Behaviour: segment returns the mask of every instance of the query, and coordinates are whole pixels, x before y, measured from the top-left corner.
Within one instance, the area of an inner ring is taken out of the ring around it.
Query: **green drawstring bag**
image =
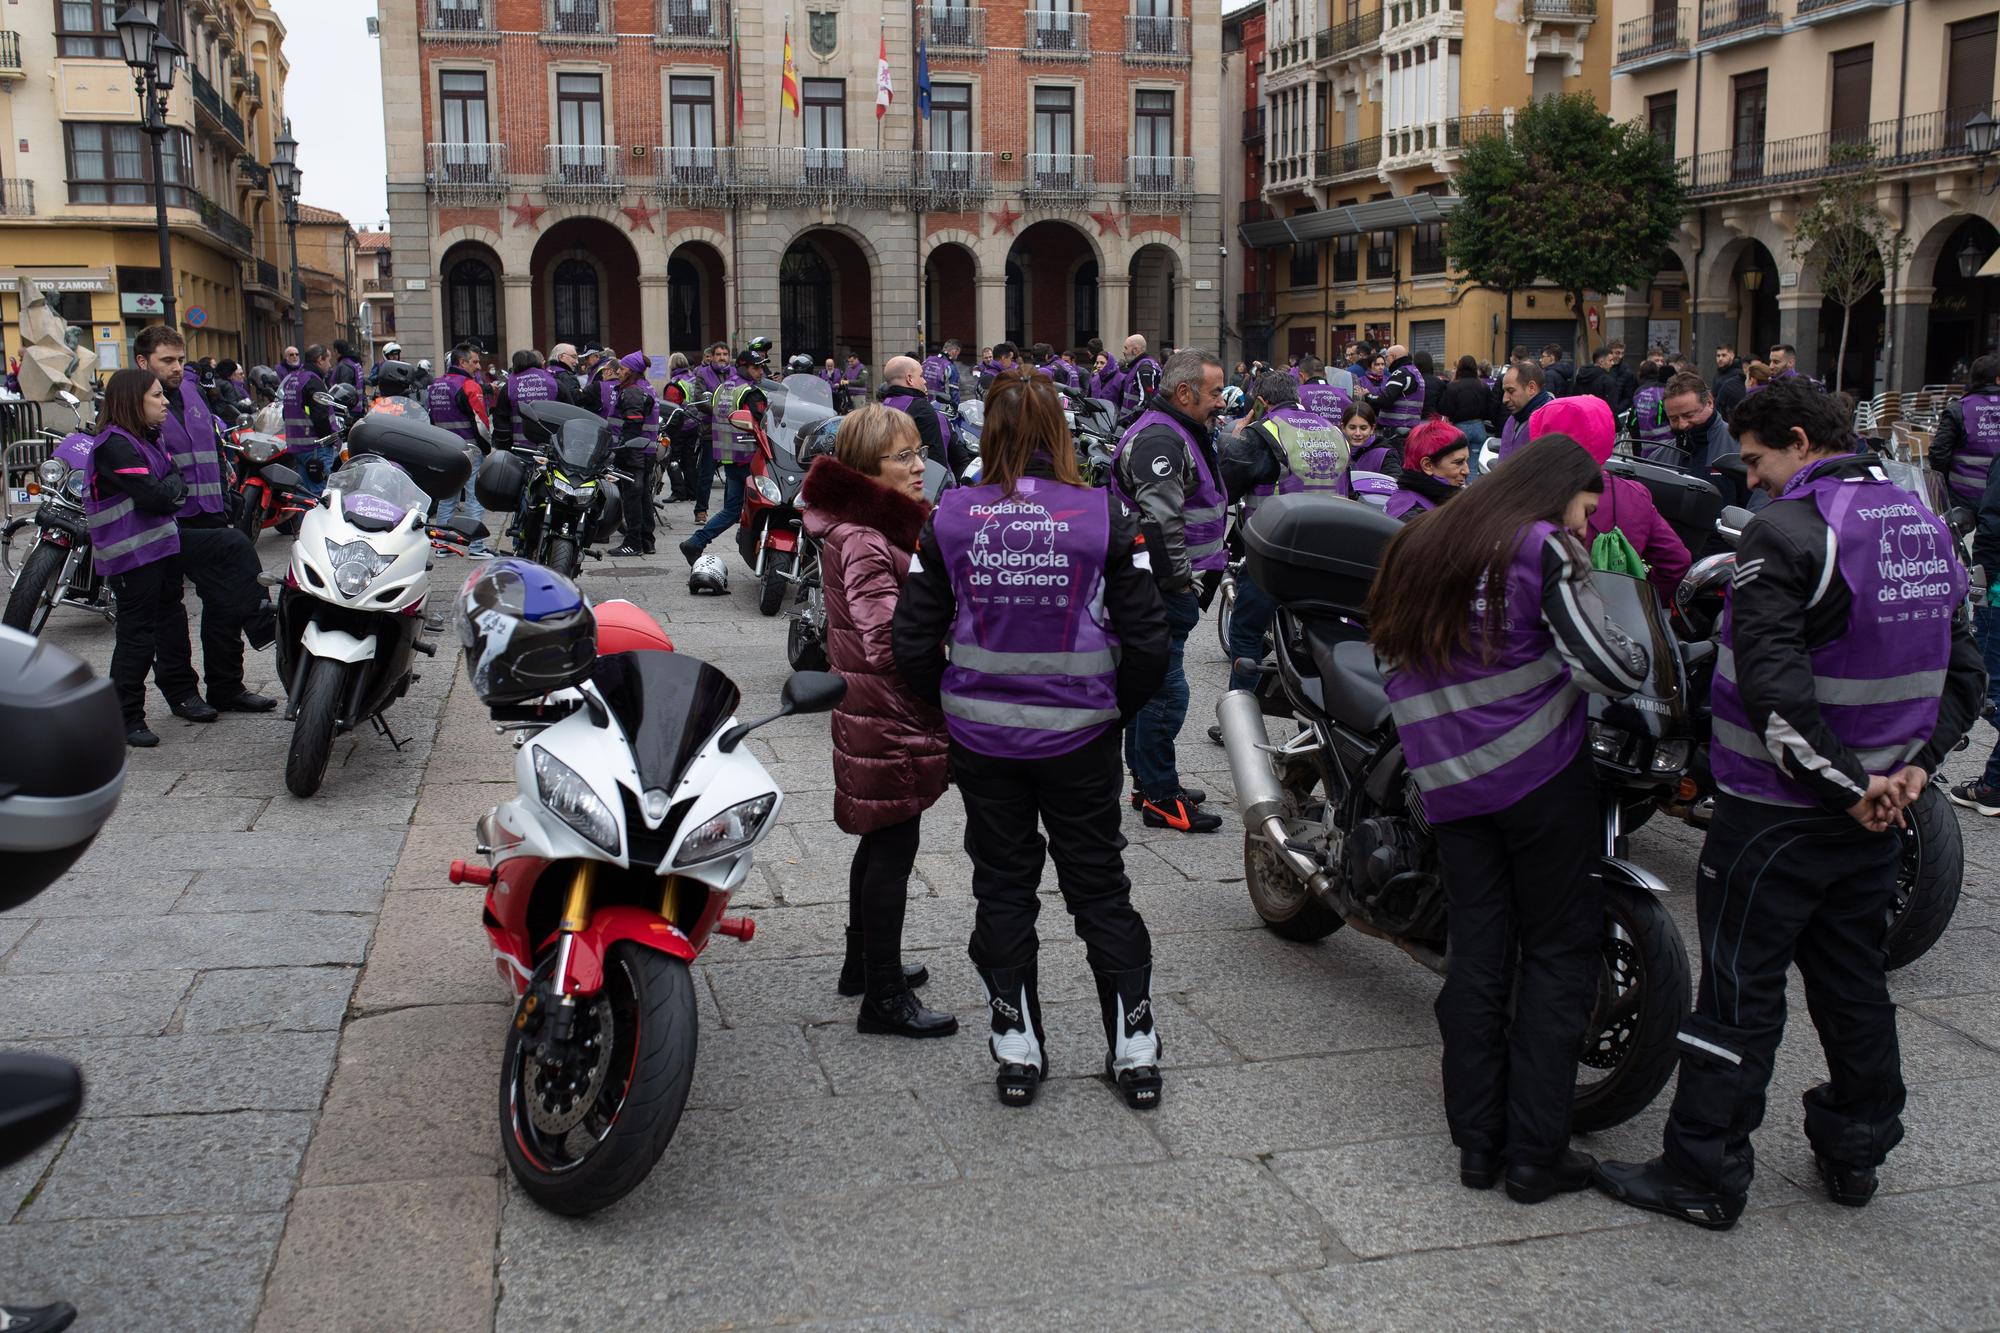
[[[1621,529],[1614,527],[1594,539],[1591,551],[1592,567],[1597,570],[1621,574],[1644,580],[1649,575],[1649,567]]]

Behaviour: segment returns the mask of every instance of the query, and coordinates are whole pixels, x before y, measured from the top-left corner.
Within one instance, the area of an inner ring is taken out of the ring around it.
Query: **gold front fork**
[[[596,861],[581,860],[576,867],[567,894],[559,929],[566,933],[580,932],[589,922],[592,889],[597,868]]]
[[[664,878],[660,915],[670,924],[677,924],[680,880],[678,876],[668,876]]]

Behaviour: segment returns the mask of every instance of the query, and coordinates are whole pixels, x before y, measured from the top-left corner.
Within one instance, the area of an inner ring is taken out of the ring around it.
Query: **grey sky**
[[[378,40],[367,33],[367,19],[378,11],[374,0],[275,0],[273,6],[286,27],[284,50],[291,65],[284,94],[303,173],[302,202],[341,212],[357,229],[378,226],[386,219],[386,165]]]

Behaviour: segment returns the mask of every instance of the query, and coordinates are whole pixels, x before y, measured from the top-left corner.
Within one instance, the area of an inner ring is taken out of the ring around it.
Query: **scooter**
[[[816,376],[793,373],[766,395],[771,408],[761,424],[745,410],[732,414],[730,424],[758,439],[744,491],[744,508],[737,535],[739,553],[760,581],[759,611],[771,617],[785,604],[797,581],[801,519],[796,499],[807,469],[793,453],[798,435],[835,415],[829,386]]]
[[[688,966],[717,934],[748,941],[756,928],[749,917],[725,915],[732,895],[749,876],[754,845],[774,826],[783,795],[742,740],[757,727],[788,715],[830,711],[846,693],[837,675],[801,671],[787,680],[777,713],[738,724],[739,691],[721,670],[673,651],[660,627],[627,602],[598,606],[598,656],[583,679],[532,704],[491,706],[497,729],[517,731],[516,796],[482,815],[475,828],[483,864],[454,861],[449,880],[488,888],[483,918],[500,976],[518,999],[501,1069],[501,1146],[510,1168],[528,1195],[553,1212],[579,1217],[607,1207],[640,1184],[672,1141],[696,1067],[697,1005]]]
[[[398,749],[402,746],[381,715],[414,682],[414,654],[436,655],[424,636],[432,535],[425,518],[433,501],[458,493],[470,475],[470,462],[457,438],[440,429],[387,415],[365,418],[353,431],[354,458],[331,475],[324,493],[303,519],[279,596],[277,661],[289,697],[283,717],[295,725],[285,771],[286,787],[300,798],[314,794],[322,784],[334,737],[367,720]],[[485,536],[484,525],[468,518],[454,531],[468,541]]]

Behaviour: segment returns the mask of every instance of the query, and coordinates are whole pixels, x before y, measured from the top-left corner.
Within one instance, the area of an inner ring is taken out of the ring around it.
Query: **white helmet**
[[[720,557],[712,553],[704,553],[695,562],[690,572],[688,586],[690,594],[703,594],[726,595],[728,591],[726,565]]]

